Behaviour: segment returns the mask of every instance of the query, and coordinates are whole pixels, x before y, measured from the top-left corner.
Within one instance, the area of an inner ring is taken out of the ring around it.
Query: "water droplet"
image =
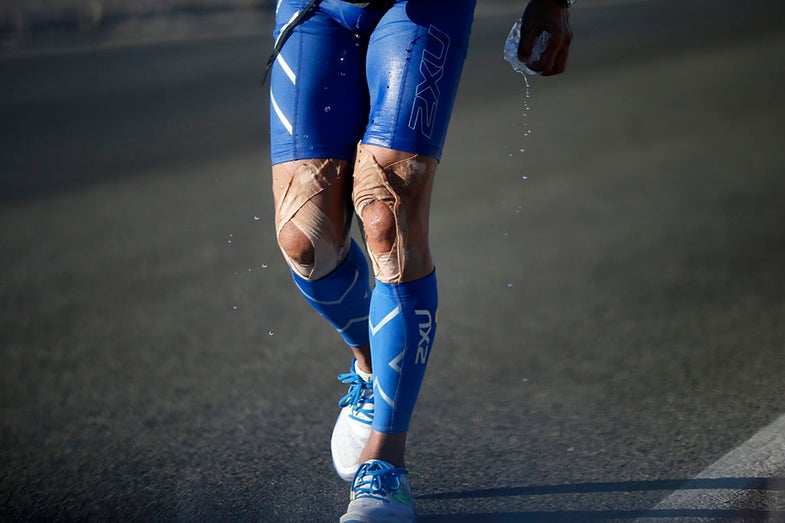
[[[274,331],[273,330],[269,330],[268,333],[269,336],[273,336],[274,335]]]
[[[330,106],[326,106],[324,109],[325,114],[326,113],[331,111],[331,107]]]
[[[262,269],[264,269],[268,268],[268,264],[264,263],[262,263],[261,266]]]
[[[525,148],[521,147],[520,150],[521,153],[523,153],[527,150]]]
[[[510,288],[513,286],[512,283],[507,283],[507,287]]]
[[[238,306],[236,305],[235,305],[231,308],[234,310],[238,310]]]
[[[523,176],[522,177],[523,180],[528,180],[528,176],[525,175]]]
[[[258,221],[262,218],[260,216],[256,215],[253,217],[254,221]]]

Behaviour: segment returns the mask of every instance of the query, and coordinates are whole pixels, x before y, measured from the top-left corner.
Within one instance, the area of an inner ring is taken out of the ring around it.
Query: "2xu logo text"
[[[416,309],[415,314],[421,321],[418,323],[420,339],[417,346],[417,351],[415,359],[415,364],[426,365],[431,345],[431,336],[433,323],[430,311],[422,309]]]
[[[448,35],[432,25],[428,29],[430,47],[424,50],[419,69],[422,78],[416,88],[414,102],[408,124],[409,128],[415,130],[419,127],[420,131],[425,137],[430,138],[433,131],[433,127],[440,97],[439,82],[443,76],[450,39]]]

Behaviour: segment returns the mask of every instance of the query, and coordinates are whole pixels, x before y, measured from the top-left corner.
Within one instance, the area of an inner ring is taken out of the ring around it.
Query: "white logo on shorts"
[[[418,125],[423,135],[430,139],[432,132],[440,96],[438,82],[443,76],[447,53],[450,43],[450,39],[448,35],[431,24],[428,31],[430,36],[428,49],[425,49],[419,66],[422,80],[416,87],[415,97],[408,125],[412,130],[417,129]]]

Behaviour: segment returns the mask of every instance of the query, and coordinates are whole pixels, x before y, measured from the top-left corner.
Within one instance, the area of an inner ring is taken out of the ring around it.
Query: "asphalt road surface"
[[[501,58],[501,46],[519,5],[481,4],[433,203],[432,239],[440,282],[440,330],[410,434],[409,460],[421,522],[622,521],[644,517],[680,521],[785,521],[785,445],[779,445],[785,404],[785,10],[780,1],[672,0],[582,1],[572,11],[576,39],[565,76],[531,79],[530,92]],[[337,337],[298,299],[275,244],[268,187],[267,96],[258,83],[271,41],[262,26],[257,34],[140,45],[64,48],[0,55],[0,408],[0,519],[52,521],[337,521],[347,502],[347,487],[331,470],[328,441],[342,388],[334,379],[350,362]],[[697,492],[688,501],[667,505],[685,490]]]

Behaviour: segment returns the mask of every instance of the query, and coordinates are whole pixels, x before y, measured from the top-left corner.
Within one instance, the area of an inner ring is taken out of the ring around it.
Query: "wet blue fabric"
[[[321,0],[292,32],[272,67],[270,92],[271,152],[273,164],[304,158],[336,158],[352,161],[358,141],[440,159],[467,49],[475,0],[400,0],[383,10],[367,10],[341,0]],[[305,0],[281,0],[277,11],[275,37],[306,4]]]
[[[398,433],[407,432],[423,379],[436,332],[438,299],[436,274],[434,272],[425,278],[411,282],[392,284],[376,281],[371,300],[369,326],[374,377],[374,412],[373,429],[382,433]]]
[[[347,258],[332,272],[319,280],[306,280],[291,270],[292,276],[299,291],[310,305],[318,312],[335,328],[349,346],[357,348],[367,346],[369,342],[368,329],[368,315],[371,294],[368,265],[362,249],[353,239]]]

